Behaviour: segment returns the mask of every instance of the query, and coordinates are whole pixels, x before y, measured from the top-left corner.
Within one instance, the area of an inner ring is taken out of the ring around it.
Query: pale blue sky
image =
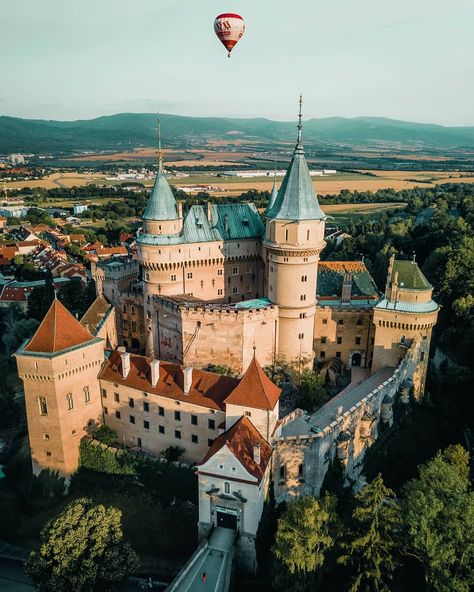
[[[254,0],[0,0],[0,114],[34,118],[73,119],[123,112],[159,111],[186,115],[262,116],[277,119],[295,119],[299,91],[305,93],[304,117],[372,115],[451,125],[474,125],[474,0]],[[214,17],[222,11],[240,12],[248,28],[230,60],[212,31]]]

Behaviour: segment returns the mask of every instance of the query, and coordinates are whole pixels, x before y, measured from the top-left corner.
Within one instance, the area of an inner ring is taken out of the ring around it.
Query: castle
[[[24,386],[33,471],[49,468],[70,476],[78,467],[80,439],[104,423],[115,429],[124,445],[155,455],[172,445],[184,448],[183,461],[196,466],[199,486],[199,532],[204,538],[216,524],[238,530],[238,557],[253,570],[255,566],[255,538],[267,490],[272,482],[277,502],[302,494],[318,495],[327,469],[336,458],[343,466],[346,481],[355,483],[360,476],[364,454],[383,425],[391,425],[396,397],[402,404],[423,394],[431,334],[439,307],[432,299],[432,289],[415,261],[390,261],[385,293],[381,295],[362,261],[318,261],[324,246],[325,216],[315,195],[303,149],[300,109],[296,147],[280,189],[275,183],[263,219],[253,204],[217,204],[191,207],[185,216],[166,181],[160,152],[159,168],[132,256],[115,258],[92,265],[98,298],[79,322],[56,299],[35,334],[15,355]],[[316,362],[327,372],[343,368],[351,369],[351,381],[345,389],[311,415],[298,408],[285,415],[279,408],[281,391],[261,368],[283,362],[309,368]],[[230,367],[240,379],[204,370],[210,363]]]

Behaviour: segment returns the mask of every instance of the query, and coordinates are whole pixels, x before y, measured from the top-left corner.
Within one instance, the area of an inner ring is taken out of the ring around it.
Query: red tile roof
[[[227,404],[243,406],[260,409],[273,410],[279,399],[281,391],[266,375],[255,357],[254,356],[238,385],[226,400]]]
[[[113,351],[98,377],[103,380],[120,384],[139,390],[176,400],[183,401],[213,409],[225,410],[225,400],[238,383],[238,379],[196,369],[193,369],[192,385],[188,394],[184,394],[184,381],[183,370],[179,365],[168,362],[160,362],[159,373],[159,380],[154,388],[151,383],[150,358],[138,355],[130,354],[130,370],[127,378],[123,378],[121,356],[119,352]]]
[[[272,453],[272,448],[252,423],[248,417],[243,416],[225,432],[216,438],[203,459],[197,466],[200,467],[226,445],[232,453],[240,462],[248,472],[260,482],[264,475]],[[257,464],[254,459],[254,444],[260,444],[260,464]]]
[[[66,349],[86,343],[94,339],[94,338],[64,306],[59,300],[55,299],[40,325],[31,339],[25,348],[25,351],[33,352],[50,353],[58,352]]]
[[[367,271],[367,269],[364,262],[360,261],[332,261],[327,260],[319,262],[319,271],[326,271],[349,272],[363,272]]]

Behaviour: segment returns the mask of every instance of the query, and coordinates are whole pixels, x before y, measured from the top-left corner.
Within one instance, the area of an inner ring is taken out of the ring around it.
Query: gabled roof
[[[104,296],[99,295],[94,301],[80,320],[81,325],[95,335],[102,320],[111,308],[113,308],[111,304],[106,300]]]
[[[306,220],[314,220],[325,219],[325,215],[321,209],[316,195],[313,186],[302,146],[298,141],[290,164],[279,191],[273,207],[266,212],[266,216],[273,219],[297,221]]]
[[[268,410],[273,410],[279,399],[281,391],[266,375],[254,356],[251,362],[236,388],[232,392],[225,401],[226,404],[236,405]]]
[[[179,217],[176,201],[169,185],[164,175],[162,163],[160,158],[159,170],[143,216],[144,220],[162,221],[171,220],[177,220]]]
[[[272,454],[272,448],[252,423],[248,417],[243,416],[225,432],[216,438],[198,467],[203,465],[225,446],[226,446],[247,471],[260,482],[265,474],[266,469]],[[256,443],[260,446],[260,463],[257,464],[254,459],[254,447]]]
[[[159,370],[159,378],[156,385],[152,387],[150,365],[151,359],[140,355],[130,354],[130,369],[126,378],[123,377],[121,356],[118,351],[112,351],[98,378],[108,382],[117,383],[144,392],[208,408],[225,411],[224,401],[238,383],[238,379],[217,374],[193,368],[191,387],[188,394],[184,393],[184,377],[182,367],[177,364],[160,361]]]
[[[24,349],[25,351],[43,353],[54,353],[92,341],[94,338],[64,306],[59,300],[54,299],[49,310],[33,336]]]

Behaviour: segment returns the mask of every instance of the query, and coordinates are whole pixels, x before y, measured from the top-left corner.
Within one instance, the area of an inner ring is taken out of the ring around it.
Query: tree
[[[434,458],[419,469],[419,477],[409,482],[406,487],[403,509],[407,552],[418,558],[424,566],[426,580],[429,588],[437,592],[468,592],[474,584],[474,492],[470,491],[469,476],[469,454],[459,445],[454,445],[437,454]]]
[[[28,298],[28,309],[27,314],[28,318],[37,320],[41,322],[49,309],[55,297],[55,290],[52,276],[49,275],[44,286],[40,286],[33,288]]]
[[[286,510],[278,521],[277,531],[273,551],[276,557],[287,567],[291,574],[298,573],[313,573],[323,566],[327,552],[334,544],[333,525],[335,521],[335,502],[333,497],[327,495],[319,500],[310,496],[304,496],[288,503]]]
[[[299,399],[298,406],[310,412],[323,402],[326,392],[324,385],[324,380],[320,373],[309,369],[304,369],[298,379],[299,383]]]
[[[9,356],[15,352],[24,340],[29,338],[32,336],[39,324],[37,320],[33,318],[29,319],[24,318],[23,314],[16,309],[12,307],[8,309],[3,321],[3,329],[2,342],[5,348],[5,353]]]
[[[118,436],[117,431],[108,426],[104,424],[93,431],[93,437],[106,445],[113,446],[118,440]]]
[[[170,446],[163,450],[162,450],[161,454],[165,460],[169,463],[175,462],[179,461],[180,457],[184,454],[185,450],[184,448],[177,446]]]
[[[56,519],[46,525],[41,534],[41,545],[39,550],[31,553],[25,565],[25,571],[33,580],[37,588],[42,592],[101,592],[113,589],[138,568],[139,558],[128,542],[124,542],[121,526],[121,512],[116,508],[93,504],[92,499],[80,498],[68,505]]]
[[[344,565],[351,565],[355,570],[355,577],[350,588],[350,592],[367,591],[380,592],[389,590],[387,584],[391,579],[397,562],[394,557],[398,544],[396,534],[400,527],[401,519],[400,509],[395,497],[395,493],[384,485],[381,475],[379,473],[374,480],[360,491],[355,497],[356,504],[352,516],[353,525],[348,534],[348,540],[341,543],[342,555],[338,558],[338,562]]]

